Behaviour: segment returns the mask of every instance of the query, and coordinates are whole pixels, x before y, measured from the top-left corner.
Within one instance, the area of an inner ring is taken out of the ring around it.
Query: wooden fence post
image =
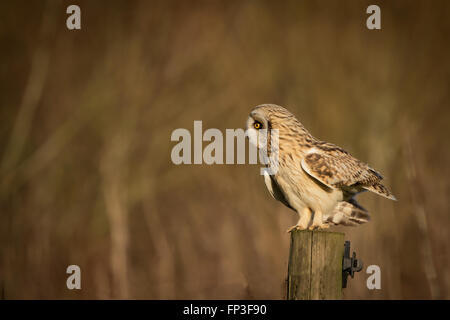
[[[342,264],[344,253],[344,233],[329,232],[323,231],[295,231],[291,232],[291,241],[288,270],[287,287],[287,300],[321,300],[325,299],[329,300],[342,298]]]

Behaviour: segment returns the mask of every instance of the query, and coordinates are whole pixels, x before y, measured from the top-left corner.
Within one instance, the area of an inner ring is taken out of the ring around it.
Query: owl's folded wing
[[[293,210],[295,210],[289,203],[286,198],[280,187],[278,185],[273,176],[269,175],[267,171],[264,171],[264,179],[266,186],[273,198],[281,202],[285,205]]]
[[[336,150],[336,149],[331,152],[323,152],[319,150],[309,153],[302,159],[301,164],[304,171],[317,180],[330,188],[343,188],[352,186],[356,184],[362,187],[374,184],[380,181],[382,177],[379,173],[372,169],[366,164],[353,157],[343,150]]]

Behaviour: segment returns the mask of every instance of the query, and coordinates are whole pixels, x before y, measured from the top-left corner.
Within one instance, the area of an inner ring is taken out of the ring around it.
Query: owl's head
[[[256,107],[251,111],[246,124],[246,132],[250,142],[251,143],[259,148],[261,145],[261,138],[265,141],[270,140],[271,130],[275,129],[279,130],[283,130],[283,127],[293,121],[298,122],[293,114],[283,107],[273,104],[263,104]]]

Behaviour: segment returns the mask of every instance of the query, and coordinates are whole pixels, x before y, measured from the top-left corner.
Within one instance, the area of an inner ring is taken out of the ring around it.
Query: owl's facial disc
[[[257,146],[258,134],[257,130],[255,129],[253,125],[254,124],[254,120],[251,116],[249,117],[248,117],[246,125],[246,136],[248,137],[249,141],[252,145]]]
[[[267,134],[267,123],[265,119],[260,117],[256,114],[251,114],[248,119],[247,122],[246,128],[247,136],[249,139],[250,143],[258,148],[261,146],[261,139],[262,139],[266,138],[259,135],[263,134]]]

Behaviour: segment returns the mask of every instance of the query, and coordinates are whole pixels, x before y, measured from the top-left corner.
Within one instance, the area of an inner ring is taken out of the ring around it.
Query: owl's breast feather
[[[275,177],[276,180],[280,188],[285,195],[286,199],[292,207],[298,211],[306,206],[315,211],[319,210],[324,214],[331,212],[339,201],[343,201],[343,192],[338,189],[325,188],[319,184],[321,182],[316,181],[300,168],[297,170],[287,170],[281,166]]]

